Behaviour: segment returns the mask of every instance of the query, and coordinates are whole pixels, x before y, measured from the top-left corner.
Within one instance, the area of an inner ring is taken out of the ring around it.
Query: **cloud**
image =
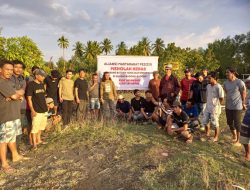
[[[89,21],[91,19],[90,15],[84,10],[82,10],[78,13],[80,17],[81,18],[86,21]]]

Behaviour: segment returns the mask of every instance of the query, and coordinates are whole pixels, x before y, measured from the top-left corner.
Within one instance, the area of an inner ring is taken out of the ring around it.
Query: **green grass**
[[[35,157],[29,164],[28,169],[24,164],[16,165],[23,169],[13,176],[1,176],[0,179],[6,180],[6,184],[7,189],[14,189],[18,183],[16,179],[21,178],[24,183],[19,189],[35,188],[46,189],[50,188],[67,189],[139,189],[148,190],[183,189],[233,189],[231,185],[238,185],[246,189],[250,189],[250,164],[243,160],[244,153],[242,148],[234,148],[230,143],[230,134],[228,129],[225,124],[225,115],[221,116],[221,127],[223,131],[221,135],[220,142],[216,144],[194,140],[193,144],[187,145],[183,141],[167,136],[164,131],[156,129],[154,125],[132,125],[125,123],[114,123],[110,122],[106,124],[99,122],[85,122],[81,128],[74,123],[69,130],[62,133],[55,132],[50,134],[48,138],[50,143],[36,152],[29,155]],[[169,156],[162,156],[162,153],[167,153]],[[32,176],[33,181],[28,179],[28,176]]]

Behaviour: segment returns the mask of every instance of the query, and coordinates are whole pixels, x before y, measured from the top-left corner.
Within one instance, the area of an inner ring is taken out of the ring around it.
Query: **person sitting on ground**
[[[167,133],[172,136],[173,135],[176,133],[180,135],[185,139],[186,143],[192,143],[193,137],[191,133],[189,132],[188,128],[189,118],[188,116],[182,109],[181,103],[177,101],[176,100],[173,104],[173,114],[168,116],[167,121]]]
[[[183,107],[183,112],[184,110],[187,115],[188,115],[190,120],[189,124],[189,128],[193,131],[198,127],[200,122],[199,121],[198,109],[196,105],[195,105],[193,100],[191,99],[189,99]]]
[[[42,70],[37,68],[34,72],[35,80],[30,82],[27,88],[27,90],[26,94],[29,107],[31,111],[32,121],[32,130],[31,128],[32,139],[33,149],[36,150],[38,144],[47,144],[47,142],[43,141],[42,142],[41,135],[42,131],[44,131],[47,124],[47,113],[48,109],[46,104],[45,95],[45,90],[43,82],[46,76],[46,73]]]
[[[141,112],[141,108],[144,100],[145,100],[142,96],[141,98],[140,91],[137,89],[135,89],[134,92],[135,97],[131,99],[131,103],[132,117],[133,121],[140,121],[144,117],[142,113]]]
[[[120,118],[130,121],[131,119],[132,114],[131,107],[130,103],[124,99],[124,98],[121,94],[120,96],[119,94],[118,99],[116,106],[116,110],[117,112],[116,116],[119,118]]]
[[[148,89],[145,93],[145,100],[144,100],[141,108],[141,112],[143,115],[145,120],[147,121],[152,119],[152,114],[154,113],[155,109],[155,108],[158,104],[154,98],[153,99],[152,92],[149,90]]]
[[[48,114],[47,125],[45,129],[46,131],[50,131],[52,127],[53,128],[54,127],[61,122],[62,119],[61,116],[56,114],[54,108],[54,101],[53,99],[48,97],[47,99],[46,97],[46,102],[48,109]]]
[[[206,107],[204,111],[204,115],[203,120],[202,122],[205,127],[206,131],[206,135],[208,138],[209,140],[210,136],[210,126],[214,128],[215,129],[215,133],[214,137],[213,142],[217,142],[219,137],[219,117],[221,113],[221,103],[223,102],[224,96],[224,92],[222,87],[217,81],[217,73],[215,72],[211,72],[208,77],[210,84],[207,85],[207,102]],[[210,121],[210,125],[208,125],[209,123]]]
[[[163,103],[159,105],[155,111],[152,116],[152,118],[158,125],[159,130],[160,128],[164,129],[166,125],[167,121],[167,117],[172,114],[172,107],[171,109],[173,101],[169,98],[168,100],[168,98],[164,98]]]

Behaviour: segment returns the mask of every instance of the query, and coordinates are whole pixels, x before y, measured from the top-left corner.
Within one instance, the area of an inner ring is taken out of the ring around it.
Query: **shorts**
[[[135,111],[133,114],[133,116],[132,116],[134,121],[136,121],[140,120],[144,118],[143,114],[139,111]]]
[[[240,131],[241,123],[241,115],[242,111],[240,110],[232,110],[226,109],[226,113],[227,123],[230,128],[230,130],[235,130]]]
[[[38,133],[40,131],[45,130],[47,123],[47,112],[43,113],[37,113],[35,117],[32,118],[32,128],[31,133]]]
[[[100,103],[99,98],[91,98],[90,101],[90,108],[91,110],[96,109],[100,109]]]
[[[216,128],[220,127],[219,126],[219,118],[220,114],[212,113],[211,113],[204,111],[203,120],[202,119],[202,124],[206,126],[210,122],[211,127]]]
[[[16,136],[22,134],[21,126],[21,122],[20,119],[17,119],[13,121],[10,121],[0,124],[0,143],[7,143],[16,142]]]

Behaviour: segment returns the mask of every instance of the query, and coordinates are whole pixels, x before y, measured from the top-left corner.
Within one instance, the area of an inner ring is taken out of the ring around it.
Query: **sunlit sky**
[[[100,42],[106,37],[110,39],[115,48],[119,42],[124,41],[130,47],[135,44],[144,36],[149,38],[152,43],[159,37],[163,39],[165,44],[175,42],[177,46],[194,48],[203,47],[205,48],[209,42],[229,36],[233,37],[236,34],[247,33],[250,29],[250,0],[177,0],[175,1],[167,0],[94,0],[11,0],[0,0],[0,27],[3,27],[2,35],[8,37],[27,35],[33,39],[42,51],[46,61],[52,56],[54,62],[61,56],[62,52],[57,44],[57,39],[62,35],[69,39],[70,45],[66,52],[66,57],[69,59],[73,53],[72,49],[76,41],[80,41],[85,44],[88,40],[96,40]]]

